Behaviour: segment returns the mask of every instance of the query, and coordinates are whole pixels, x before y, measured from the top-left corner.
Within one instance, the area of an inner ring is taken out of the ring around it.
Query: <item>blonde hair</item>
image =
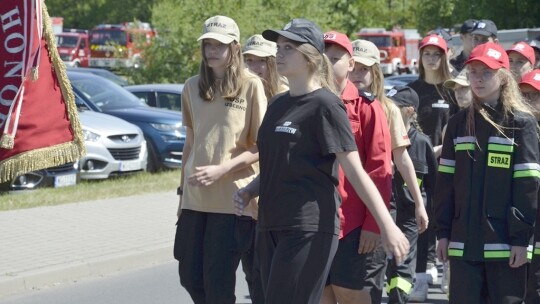
[[[327,89],[339,97],[331,62],[325,54],[321,54],[315,47],[307,43],[299,44],[293,41],[291,41],[297,45],[297,50],[303,54],[307,61],[310,75],[317,77],[320,82],[321,86]]]
[[[384,112],[388,118],[390,113],[389,108],[390,104],[393,104],[393,101],[386,96],[384,89],[384,75],[380,67],[380,64],[376,63],[370,67],[372,76],[372,82],[370,86],[371,93],[374,94],[384,107]]]
[[[267,79],[262,79],[266,97],[269,102],[273,96],[280,92],[281,80],[280,76],[277,71],[276,57],[272,56],[267,56],[269,57],[265,57],[268,70]]]
[[[520,112],[533,115],[532,109],[524,100],[517,83],[514,79],[511,72],[504,68],[501,68],[496,71],[495,77],[499,77],[501,81],[500,91],[500,95],[499,99],[502,105],[503,121],[508,121],[516,112]],[[481,105],[482,104],[477,98],[473,90],[473,99],[467,114],[467,131],[468,135],[475,135],[475,126],[474,113],[477,112],[482,115],[482,117],[502,134],[504,135],[504,129],[510,129],[495,122],[490,115]]]
[[[225,73],[225,77],[222,79],[217,79],[214,74],[212,68],[209,67],[205,55],[205,49],[204,38],[201,42],[202,58],[199,70],[200,77],[198,85],[199,89],[199,96],[206,101],[213,101],[216,93],[218,92],[227,100],[234,100],[239,95],[246,76],[244,69],[244,62],[240,44],[235,41],[228,44],[229,52],[228,64]]]

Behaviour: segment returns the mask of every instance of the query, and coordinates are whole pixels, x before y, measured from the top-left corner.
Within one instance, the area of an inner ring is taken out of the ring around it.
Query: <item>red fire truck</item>
[[[89,67],[90,47],[88,40],[88,30],[70,29],[64,29],[64,32],[56,34],[57,48],[61,58],[67,66],[76,67]]]
[[[381,69],[385,75],[391,75],[414,72],[417,70],[418,56],[418,45],[421,37],[416,29],[395,29],[389,32],[383,28],[365,28],[356,34],[361,39],[368,40],[374,43],[380,51],[381,59]]]
[[[129,22],[131,23],[113,24],[104,24],[96,26],[90,33],[90,47],[91,51],[90,66],[101,68],[132,67],[138,68],[141,63],[141,46],[149,44],[156,35],[156,32],[151,28],[149,23],[137,22]]]

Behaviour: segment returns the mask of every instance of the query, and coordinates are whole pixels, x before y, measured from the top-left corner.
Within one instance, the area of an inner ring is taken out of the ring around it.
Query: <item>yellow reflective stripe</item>
[[[409,294],[412,288],[412,283],[405,279],[400,277],[395,277],[391,279],[390,283],[387,287],[387,293],[390,293],[391,290],[395,288],[399,288],[400,289],[407,294]]]
[[[484,254],[484,258],[509,258],[510,256],[510,251],[485,251]]]
[[[529,251],[527,254],[527,259],[530,260],[532,259],[533,255],[533,253]]]
[[[531,170],[527,170],[515,171],[513,175],[513,178],[533,177],[535,177],[540,178],[540,172],[537,170],[533,169]]]
[[[471,143],[459,143],[455,145],[455,151],[462,151],[471,150],[475,150],[475,144]]]
[[[513,152],[514,150],[514,146],[512,145],[491,144],[490,144],[488,144],[488,150],[490,151],[509,152]]]
[[[454,174],[455,172],[455,167],[451,167],[442,165],[439,165],[438,170],[439,172],[446,173]]]
[[[535,248],[534,251],[535,256],[536,255],[540,255],[540,248]]]
[[[451,256],[462,257],[463,255],[463,250],[459,249],[448,249],[448,255]]]
[[[421,187],[423,180],[421,178],[417,178],[417,183],[419,187]]]

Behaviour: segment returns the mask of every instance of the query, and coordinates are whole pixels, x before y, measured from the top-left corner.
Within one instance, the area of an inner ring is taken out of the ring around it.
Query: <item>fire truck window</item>
[[[398,47],[402,45],[401,40],[400,38],[395,38],[394,40],[393,38],[394,46],[394,47]]]
[[[84,48],[83,49],[86,47],[86,43],[85,39],[81,39],[80,48]]]
[[[362,36],[361,39],[364,39],[372,42],[373,43],[378,47],[388,47],[392,46],[392,42],[390,37],[386,36]]]

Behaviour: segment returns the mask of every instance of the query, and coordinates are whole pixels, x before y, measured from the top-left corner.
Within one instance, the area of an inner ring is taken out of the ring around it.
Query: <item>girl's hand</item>
[[[239,216],[243,215],[244,208],[247,206],[253,197],[252,196],[246,189],[247,188],[242,188],[233,194],[233,195],[232,199],[234,204],[235,209],[235,213],[238,217]]]
[[[380,235],[366,230],[362,230],[360,236],[358,252],[359,254],[363,254],[371,252],[375,250],[379,245],[381,240]]]
[[[423,204],[418,205],[415,208],[415,216],[417,225],[418,233],[420,234],[426,231],[428,227],[429,221],[425,207]]]
[[[448,243],[449,243],[447,238],[442,238],[438,240],[437,250],[437,256],[440,261],[445,262],[448,260]]]
[[[189,185],[194,186],[208,186],[212,184],[219,179],[226,173],[224,168],[219,165],[211,165],[207,166],[195,167],[195,173],[188,177],[188,181]]]
[[[387,256],[393,257],[397,265],[400,265],[405,259],[409,251],[409,243],[406,237],[396,225],[392,221],[385,233],[381,233],[383,246],[386,252]]]
[[[509,261],[509,266],[512,268],[517,268],[527,263],[527,247],[516,246],[512,246],[511,249],[511,253]]]

